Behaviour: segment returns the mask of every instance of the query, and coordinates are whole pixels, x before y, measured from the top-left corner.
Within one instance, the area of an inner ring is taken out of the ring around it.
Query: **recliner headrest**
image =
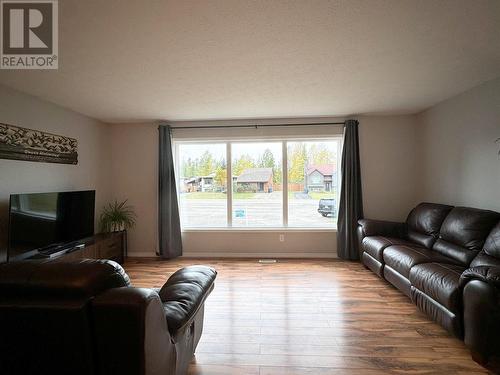
[[[472,250],[478,251],[482,249],[486,239],[491,230],[500,219],[500,213],[488,210],[462,207],[455,207],[446,218],[441,228],[440,234],[440,238],[450,243]]]

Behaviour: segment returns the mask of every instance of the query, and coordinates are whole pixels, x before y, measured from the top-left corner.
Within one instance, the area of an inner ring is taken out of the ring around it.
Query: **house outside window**
[[[273,191],[273,172],[272,168],[247,168],[238,176],[236,176],[236,191],[247,191],[256,193],[259,192],[269,192],[269,193]]]
[[[314,165],[310,165],[307,170],[307,189],[310,191],[321,191],[330,192],[332,189],[332,187],[336,187],[336,166],[332,163],[333,164]]]

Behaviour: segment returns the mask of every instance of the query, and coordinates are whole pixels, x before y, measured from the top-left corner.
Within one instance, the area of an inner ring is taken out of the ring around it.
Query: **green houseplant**
[[[135,225],[136,215],[132,207],[127,204],[127,200],[120,202],[116,200],[113,202],[108,204],[104,207],[100,216],[100,227],[102,232],[112,232],[121,231],[132,227]]]

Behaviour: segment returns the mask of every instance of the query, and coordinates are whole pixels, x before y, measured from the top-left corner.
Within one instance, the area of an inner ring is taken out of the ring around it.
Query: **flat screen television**
[[[94,235],[95,194],[94,189],[87,191],[58,192],[44,193],[16,194],[10,195],[9,222],[8,253],[8,261],[23,259],[39,253],[64,246]]]

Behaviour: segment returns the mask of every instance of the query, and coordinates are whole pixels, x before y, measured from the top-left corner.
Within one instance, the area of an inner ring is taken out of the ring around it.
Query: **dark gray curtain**
[[[337,239],[337,251],[339,258],[350,260],[359,260],[359,255],[357,232],[357,221],[363,217],[363,209],[360,162],[359,151],[358,128],[358,121],[354,120],[345,121],[344,138],[341,167],[341,183]]]
[[[164,258],[174,258],[182,255],[182,244],[180,222],[176,185],[173,156],[171,137],[171,130],[169,126],[159,126],[159,211],[158,209],[159,216],[158,220],[159,228],[159,255]]]

